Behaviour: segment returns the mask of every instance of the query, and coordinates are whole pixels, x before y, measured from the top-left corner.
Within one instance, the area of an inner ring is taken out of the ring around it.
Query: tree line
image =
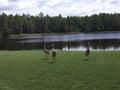
[[[15,14],[17,15],[11,15],[13,14],[8,15],[4,13],[0,14],[0,34],[4,36],[7,36],[11,34],[22,34],[39,33],[58,33],[75,32],[91,32],[108,31],[120,31],[120,14],[118,13],[111,14],[105,13],[96,14],[89,16],[82,16],[80,17],[76,16],[72,16],[62,17],[62,15],[54,16],[52,17],[47,14],[48,15],[44,15],[41,11],[38,16],[33,16],[29,14],[25,15],[26,14],[21,15]]]

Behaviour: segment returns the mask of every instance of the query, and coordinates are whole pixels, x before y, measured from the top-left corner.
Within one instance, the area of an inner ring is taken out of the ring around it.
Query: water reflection
[[[55,48],[59,50],[65,50],[70,51],[68,50],[72,51],[73,50],[78,51],[82,51],[86,50],[87,46],[87,43],[90,42],[90,46],[89,44],[90,50],[120,50],[120,33],[118,34],[115,33],[111,34],[110,32],[110,37],[107,32],[107,35],[104,34],[100,37],[101,34],[79,34],[57,35],[41,36],[37,36],[21,37],[14,37],[4,38],[0,38],[0,50],[39,50],[43,49],[44,44],[46,44],[46,48],[51,50],[52,48],[52,43],[56,44],[55,45]]]
[[[74,42],[74,44],[71,44],[69,41],[67,45],[65,45],[67,46],[62,49],[65,50],[70,51],[68,50],[73,51],[81,51],[79,50],[85,51],[86,50],[88,46],[87,45],[88,42],[90,42],[90,46],[89,46],[91,50],[120,50],[120,40],[116,39],[111,39],[113,40],[107,39],[103,40],[86,40],[78,42]]]
[[[47,42],[31,43],[20,43],[16,40],[2,39],[2,41],[1,40],[0,38],[0,42],[1,42],[3,43],[0,43],[0,50],[30,50],[35,49],[33,50],[39,49],[43,49],[44,43],[46,44],[46,48],[48,49],[52,49],[52,43],[56,44],[55,45],[55,48],[59,50],[73,50],[77,51],[78,50],[82,50],[82,51],[86,50],[87,46],[87,42],[90,42],[90,49],[93,50],[120,50],[120,40],[116,39],[108,40],[110,39],[102,40],[90,40],[76,41],[60,42]]]

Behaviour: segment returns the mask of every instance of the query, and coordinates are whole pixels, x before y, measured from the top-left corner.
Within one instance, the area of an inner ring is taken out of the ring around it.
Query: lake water
[[[0,50],[39,50],[43,49],[44,44],[45,44],[47,49],[51,50],[52,49],[52,45],[54,42],[55,49],[59,50],[72,51],[82,51],[86,50],[86,47],[88,47],[88,42],[89,44],[89,46],[91,50],[120,50],[120,32],[105,32],[103,33],[88,33],[72,34],[52,34],[44,36],[21,36],[4,38],[0,38]]]

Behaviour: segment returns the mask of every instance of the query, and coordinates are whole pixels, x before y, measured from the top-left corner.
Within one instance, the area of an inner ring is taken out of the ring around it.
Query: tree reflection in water
[[[94,40],[86,40],[70,41],[65,41],[49,42],[38,42],[28,43],[30,42],[24,43],[26,42],[22,43],[22,41],[21,43],[22,39],[18,40],[20,39],[15,39],[5,38],[1,39],[0,37],[0,50],[34,50],[34,49],[36,50],[43,49],[44,44],[45,44],[48,46],[45,48],[52,49],[52,44],[53,42],[55,44],[55,48],[59,50],[68,50],[66,51],[72,50],[81,51],[86,50],[87,46],[87,43],[90,42],[90,46],[89,46],[91,50],[120,50],[120,39],[102,39],[96,40],[98,39]]]

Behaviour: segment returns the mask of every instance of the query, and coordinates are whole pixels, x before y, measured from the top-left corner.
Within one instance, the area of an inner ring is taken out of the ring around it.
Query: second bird
[[[54,44],[52,44],[52,57],[55,58],[56,56],[56,52],[54,46]]]

